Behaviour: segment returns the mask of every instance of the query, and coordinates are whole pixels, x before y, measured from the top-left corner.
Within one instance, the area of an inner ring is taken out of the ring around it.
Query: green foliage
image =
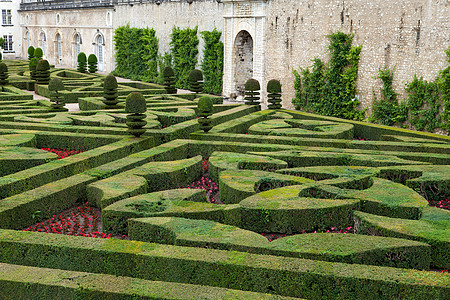
[[[64,85],[61,79],[57,78],[52,78],[49,82],[48,87],[49,91],[52,91],[50,99],[53,103],[51,104],[51,108],[54,109],[59,109],[63,108],[64,104],[62,102],[62,98],[59,92],[59,91],[64,90]]]
[[[144,97],[141,93],[137,92],[132,92],[127,96],[125,110],[130,115],[127,115],[127,120],[126,124],[128,127],[128,132],[136,137],[138,137],[143,134],[146,130],[142,128],[148,123],[144,120],[146,116],[145,113],[147,109],[146,106],[146,102]]]
[[[203,90],[203,75],[201,71],[197,69],[194,69],[190,71],[189,76],[189,90],[196,93],[201,93]]]
[[[131,28],[128,24],[125,26],[121,26],[116,29],[114,33],[115,52],[116,68],[114,72],[115,75],[136,80],[150,81],[152,82],[156,81],[158,74],[157,70],[158,52],[158,41],[155,30],[151,28]]]
[[[8,68],[5,63],[0,63],[0,86],[2,86],[2,90],[4,85],[8,84]]]
[[[36,79],[36,83],[39,84],[45,84],[43,85],[49,84],[50,78],[50,66],[47,60],[42,59],[38,61],[36,68],[36,75],[35,73]]]
[[[28,51],[27,49],[28,55],[28,59],[30,60],[36,56],[34,56],[35,48],[33,46],[29,46]]]
[[[52,78],[49,83],[48,87],[49,91],[59,91],[64,90],[64,85],[61,79],[57,78]]]
[[[103,103],[109,107],[116,105],[119,102],[117,98],[118,94],[117,90],[118,86],[117,81],[114,75],[110,74],[110,75],[106,76],[103,85],[104,93],[103,97],[104,95]]]
[[[268,106],[269,109],[279,109],[282,107],[280,103],[281,103],[281,83],[277,80],[273,79],[268,82],[267,86],[268,98],[268,102],[270,103]]]
[[[327,65],[317,58],[313,59],[312,71],[301,68],[300,72],[293,70],[295,76],[294,85],[296,91],[295,97],[292,101],[296,109],[301,109],[328,116],[338,117],[347,119],[362,120],[364,117],[364,111],[356,110],[360,103],[356,96],[356,83],[361,46],[353,47],[352,45],[353,35],[345,34],[341,32],[337,32],[328,36],[330,43],[328,49],[331,55],[330,61]]]
[[[375,78],[381,79],[383,85],[381,91],[381,99],[378,100],[374,93],[374,98],[372,106],[372,116],[368,119],[372,122],[377,122],[381,124],[391,126],[397,123],[400,124],[404,123],[407,119],[408,113],[405,103],[398,104],[397,93],[393,89],[392,84],[393,82],[394,70],[390,70],[386,68],[387,69],[379,69],[379,75]]]
[[[1,36],[0,38],[0,48],[3,48],[4,46],[5,41]]]
[[[204,131],[204,132],[208,132],[212,127],[211,125],[211,121],[208,117],[213,114],[213,98],[212,98],[208,96],[204,96],[199,99],[198,104],[198,121],[200,125],[200,129]]]
[[[222,81],[223,74],[223,70],[224,48],[223,44],[220,40],[221,32],[215,29],[212,31],[202,31],[201,34],[203,38],[205,43],[203,53],[203,59],[201,63],[201,66],[204,77],[204,84],[203,88],[205,93],[208,93],[220,95],[222,93],[223,79]]]
[[[443,110],[441,115],[442,123],[442,128],[450,132],[450,64],[446,69],[442,70],[439,77],[438,81],[442,95],[442,102]],[[450,46],[446,51],[447,61],[450,63]]]
[[[42,59],[43,55],[43,51],[42,49],[38,47],[39,48],[35,48],[34,53],[34,57],[39,58],[37,59]]]
[[[168,67],[172,68],[172,55],[170,52],[166,52],[162,55],[158,54],[157,58],[158,66],[158,70],[159,70],[157,79],[156,81],[157,83],[166,85],[165,79],[163,73],[165,68]],[[172,87],[175,83],[175,75],[173,75],[173,79],[174,81],[172,85]],[[176,92],[177,91],[173,92],[176,93]]]
[[[88,57],[88,67],[89,73],[94,73],[98,70],[97,66],[98,62],[98,60],[95,54],[90,54]]]
[[[77,68],[78,72],[85,73],[87,72],[87,58],[85,53],[84,52],[80,52],[78,55],[77,60],[78,64]]]
[[[175,75],[173,70],[170,66],[166,66],[163,70],[162,72],[163,78],[163,83],[166,87],[166,90],[168,94],[175,94],[177,93],[177,89],[174,87],[175,83]]]
[[[198,28],[196,27],[193,29],[188,28],[184,29],[180,29],[179,27],[174,27],[170,36],[171,37],[170,46],[171,51],[173,60],[173,65],[177,81],[175,86],[178,88],[189,89],[189,79],[188,81],[189,72],[195,68],[197,64],[197,57],[198,51],[197,47],[199,42],[197,35]]]
[[[250,105],[258,105],[260,97],[259,96],[260,94],[259,89],[260,91],[260,86],[259,82],[255,79],[249,79],[245,84],[245,97],[244,99],[246,100],[245,104]]]
[[[146,112],[146,102],[144,96],[139,92],[132,92],[127,96],[126,101],[126,106],[125,111],[128,113],[142,113]]]
[[[36,80],[36,71],[37,63],[40,60],[34,57],[30,59],[29,62],[30,77],[32,80]]]
[[[437,79],[436,81],[428,82],[421,77],[419,79],[415,74],[413,81],[407,84],[405,89],[408,94],[408,98],[406,104],[410,114],[409,122],[418,130],[425,130],[432,132],[441,125],[441,117],[439,114],[440,102],[440,89]]]

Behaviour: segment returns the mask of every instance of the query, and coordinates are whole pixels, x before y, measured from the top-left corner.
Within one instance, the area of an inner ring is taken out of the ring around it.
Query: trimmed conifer
[[[140,136],[147,130],[143,128],[147,123],[144,119],[146,118],[146,102],[144,97],[141,93],[137,92],[132,92],[127,96],[125,109],[126,113],[130,113],[126,116],[127,120],[126,124],[128,127],[128,132],[136,137]]]
[[[64,104],[61,96],[60,91],[64,90],[64,85],[61,79],[57,78],[52,78],[48,84],[48,88],[51,93],[50,100],[55,103],[51,103],[51,108],[57,110],[55,109],[59,109],[63,108]]]
[[[106,76],[104,80],[103,87],[104,92],[103,96],[104,96],[103,102],[106,106],[106,108],[110,108],[115,107],[115,105],[119,102],[118,99],[118,91],[117,93],[118,86],[116,78],[114,75],[110,74],[111,75]]]
[[[190,91],[197,93],[202,93],[203,91],[203,75],[201,71],[197,69],[193,69],[195,70],[191,70],[189,74],[189,81]]]
[[[204,96],[199,98],[198,105],[198,112],[197,116],[200,117],[197,119],[200,125],[200,129],[204,131],[204,132],[208,132],[212,127],[211,123],[211,119],[207,118],[213,114],[213,99],[208,96]]]
[[[280,103],[281,103],[281,83],[277,80],[273,79],[268,82],[267,86],[268,98],[268,102],[270,103],[268,106],[269,109],[279,109],[282,107]]]
[[[77,60],[78,64],[77,68],[78,72],[85,73],[87,73],[87,58],[85,53],[84,52],[80,52],[78,55]]]
[[[166,87],[167,94],[175,94],[177,93],[177,89],[175,87],[175,83],[176,81],[174,71],[171,67],[167,66],[163,69],[163,78],[164,84]]]
[[[98,68],[97,69],[98,61],[98,60],[96,56],[97,55],[91,54],[88,57],[88,67],[89,73],[93,73],[97,72]]]
[[[245,95],[244,99],[246,100],[244,104],[251,105],[257,105],[259,104],[260,86],[259,81],[255,79],[248,79],[245,85]]]

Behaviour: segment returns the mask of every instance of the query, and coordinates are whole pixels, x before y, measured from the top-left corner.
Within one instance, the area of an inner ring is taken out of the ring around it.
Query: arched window
[[[78,33],[76,33],[74,39],[74,65],[77,66],[77,63],[78,55],[81,51],[81,46],[82,42],[81,35]]]
[[[26,33],[26,40],[27,50],[31,45],[31,40],[30,33],[28,30]]]
[[[44,58],[46,55],[46,36],[44,32],[42,32],[41,35],[41,46],[43,53]]]
[[[61,36],[58,32],[56,36],[57,48],[57,64],[62,64],[62,43]]]
[[[96,39],[96,53],[98,60],[98,67],[99,71],[103,71],[104,69],[104,38],[102,34],[98,34],[97,38]]]

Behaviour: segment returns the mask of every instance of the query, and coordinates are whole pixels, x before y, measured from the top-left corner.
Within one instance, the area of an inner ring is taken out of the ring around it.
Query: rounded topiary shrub
[[[42,59],[38,61],[36,68],[36,83],[39,84],[49,84],[50,78],[50,66],[47,60]]]
[[[34,57],[39,58],[37,59],[42,59],[43,55],[43,51],[42,49],[38,47],[38,49],[37,47],[34,51]]]
[[[34,56],[35,48],[33,46],[29,46],[27,51],[28,53],[28,59],[30,60],[36,56]]]
[[[4,63],[0,63],[0,85],[2,88],[2,92],[4,89],[3,87],[8,84],[8,76],[9,78],[8,72],[8,68],[6,64]]]
[[[104,95],[103,103],[108,107],[105,108],[110,108],[115,107],[115,105],[119,102],[118,99],[118,91],[117,93],[118,86],[116,78],[114,75],[111,74],[105,77],[103,85]]]
[[[36,80],[36,69],[38,61],[38,59],[33,57],[34,58],[31,58],[29,62],[30,78],[32,80]]]
[[[77,68],[78,72],[85,73],[87,72],[87,58],[85,53],[84,52],[80,52],[78,55],[77,60],[78,64]]]
[[[136,137],[140,136],[146,131],[143,127],[148,123],[144,120],[146,117],[145,113],[146,111],[146,102],[144,97],[141,93],[137,92],[132,92],[127,96],[125,110],[125,111],[130,114],[126,116],[127,120],[126,124],[128,127],[128,132]]]
[[[267,86],[268,98],[268,102],[270,103],[268,106],[269,109],[279,109],[282,107],[280,103],[281,103],[281,83],[277,80],[273,79],[268,82]]]
[[[54,109],[59,109],[63,108],[64,105],[62,99],[63,99],[60,93],[59,92],[63,90],[64,90],[64,85],[61,79],[57,78],[53,78],[49,81],[48,88],[51,93],[51,95],[50,99],[53,103],[51,104],[51,108]]]
[[[195,70],[191,70],[189,74],[189,81],[190,91],[197,93],[201,93],[203,90],[203,75],[201,71],[197,69],[193,69]]]
[[[95,54],[90,54],[88,58],[88,67],[89,73],[93,73],[97,72],[98,68],[97,69],[98,60]]]
[[[170,67],[168,66],[163,69],[163,78],[164,84],[166,88],[165,88],[168,94],[175,94],[177,93],[177,89],[175,87],[175,75],[174,70]]]
[[[213,99],[208,96],[204,96],[199,99],[198,104],[198,116],[199,118],[197,119],[200,125],[200,129],[204,131],[204,132],[208,132],[212,127],[211,125],[211,121],[208,117],[212,115],[213,113]]]
[[[246,100],[244,104],[251,105],[258,105],[260,97],[259,98],[260,92],[259,93],[260,87],[260,85],[258,80],[254,79],[249,79],[245,84],[245,95],[244,99]]]

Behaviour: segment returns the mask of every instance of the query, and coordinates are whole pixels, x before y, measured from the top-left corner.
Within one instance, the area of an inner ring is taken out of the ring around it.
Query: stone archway
[[[237,34],[234,45],[234,89],[239,97],[244,95],[244,90],[245,82],[249,79],[253,77],[253,39],[249,32],[242,30]]]

